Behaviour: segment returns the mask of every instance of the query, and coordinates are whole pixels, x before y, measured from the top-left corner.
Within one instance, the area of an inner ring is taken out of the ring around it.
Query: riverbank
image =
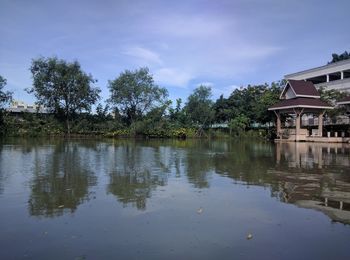
[[[229,128],[213,129],[208,128],[204,129],[192,126],[183,126],[162,122],[157,124],[145,122],[138,122],[134,125],[127,127],[114,119],[108,119],[102,120],[90,115],[84,115],[71,121],[71,131],[69,135],[66,133],[65,123],[61,120],[50,115],[39,115],[27,113],[23,113],[19,115],[6,115],[1,126],[0,135],[7,137],[63,137],[94,138],[98,137],[109,138],[134,138],[138,139],[149,138],[169,138],[184,139],[188,138],[221,139],[240,138],[247,137],[251,138],[272,139],[274,131],[273,129],[248,129],[237,132],[237,131],[232,132]]]

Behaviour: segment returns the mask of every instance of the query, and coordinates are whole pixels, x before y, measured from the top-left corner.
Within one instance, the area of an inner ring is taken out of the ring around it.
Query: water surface
[[[350,146],[342,144],[312,144],[304,143],[274,144],[261,142],[188,140],[184,141],[72,140],[51,140],[7,139],[0,142],[0,259],[233,259],[350,259]],[[252,235],[252,239],[247,239],[248,234]]]

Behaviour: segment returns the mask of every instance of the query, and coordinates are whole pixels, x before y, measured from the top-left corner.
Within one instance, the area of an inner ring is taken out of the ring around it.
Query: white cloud
[[[138,46],[134,46],[126,49],[123,53],[124,54],[135,58],[140,61],[145,63],[147,65],[156,64],[160,65],[163,63],[159,55],[155,52],[145,48]]]
[[[214,83],[212,82],[199,82],[201,83],[197,83],[196,86],[196,87],[203,86],[213,87],[214,85]]]
[[[162,68],[155,71],[154,76],[155,81],[161,84],[169,85],[170,86],[181,87],[186,88],[190,80],[194,78],[194,76],[187,72],[174,68]]]

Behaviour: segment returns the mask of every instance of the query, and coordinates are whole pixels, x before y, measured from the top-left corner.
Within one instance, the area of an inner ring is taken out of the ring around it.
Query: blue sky
[[[168,88],[171,100],[180,97],[184,99],[201,83],[212,85],[214,99],[221,94],[228,96],[235,87],[257,84],[279,80],[286,74],[325,64],[329,61],[332,53],[340,53],[350,49],[349,17],[350,1],[335,0],[331,1],[313,0],[288,1],[280,0],[203,1],[199,0],[175,1],[149,1],[143,0],[115,1],[63,0],[59,1],[21,0],[0,0],[0,74],[8,80],[7,88],[15,93],[14,98],[29,102],[35,101],[34,97],[23,90],[31,86],[32,81],[29,69],[32,58],[54,56],[70,61],[79,60],[84,71],[93,75],[98,81],[97,85],[102,89],[102,99],[108,98],[107,81],[116,78],[124,69],[136,69],[143,66],[148,66],[158,85]]]

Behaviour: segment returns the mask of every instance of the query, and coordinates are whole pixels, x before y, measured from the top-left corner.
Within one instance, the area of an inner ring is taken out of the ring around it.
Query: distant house
[[[47,108],[38,106],[39,105],[33,104],[26,104],[25,102],[21,101],[13,101],[11,104],[6,110],[7,111],[11,113],[17,114],[26,112],[27,113],[32,113],[47,114],[48,112]]]
[[[312,82],[317,89],[321,87],[328,89],[335,89],[341,91],[346,91],[350,92],[350,59],[345,60],[325,65],[290,74],[285,75],[285,80],[301,80],[308,81]]]

